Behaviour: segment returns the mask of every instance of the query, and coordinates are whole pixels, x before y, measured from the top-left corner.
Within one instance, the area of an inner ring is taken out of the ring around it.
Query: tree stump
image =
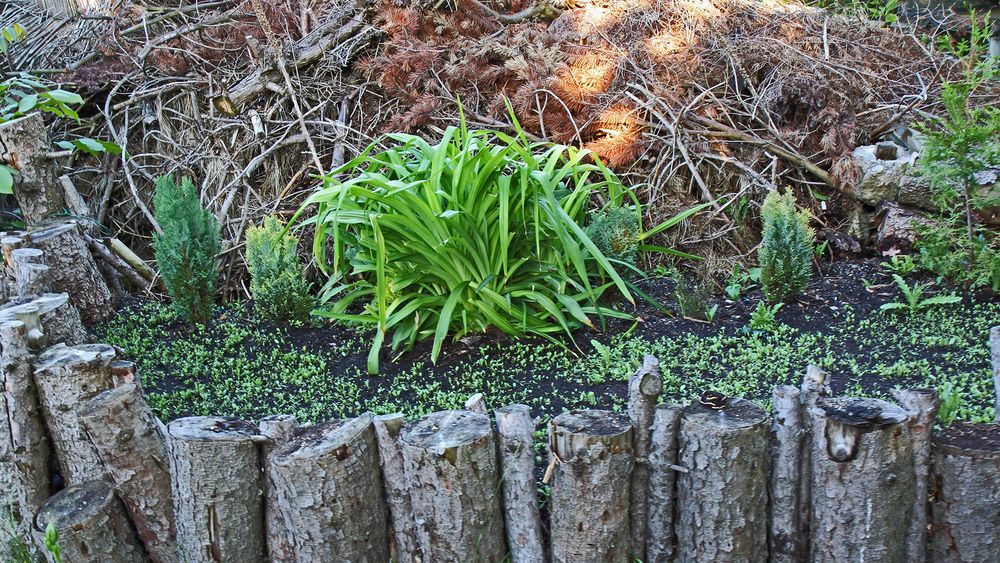
[[[550,421],[550,454],[555,458],[550,501],[551,558],[554,563],[617,562],[630,560],[629,498],[630,476],[634,465],[632,427],[626,415],[608,411],[584,410],[561,414]]]
[[[103,481],[91,481],[65,489],[51,498],[41,507],[36,518],[36,529],[42,535],[51,522],[59,533],[59,543],[63,562],[70,563],[98,562],[103,563],[139,563],[148,561],[121,502],[116,496],[111,485]]]
[[[775,388],[773,393],[770,450],[770,473],[769,477],[770,511],[769,545],[772,563],[796,563],[804,560],[806,553],[805,531],[801,517],[802,509],[800,490],[803,438],[806,433],[803,424],[800,400],[800,389],[793,386],[783,385]]]
[[[40,113],[34,113],[30,115],[0,124],[0,163],[8,164],[18,171],[13,188],[14,195],[19,204],[25,223],[31,225],[63,211],[65,207],[64,195],[58,179],[56,163],[46,156],[52,149],[48,133]]]
[[[31,232],[27,235],[31,245],[44,251],[53,287],[57,291],[69,294],[71,303],[79,310],[81,317],[86,323],[93,324],[107,319],[114,311],[111,292],[98,267],[76,222],[70,221],[57,223]]]
[[[271,478],[270,457],[274,451],[284,446],[292,440],[298,428],[298,422],[295,416],[289,415],[273,415],[261,419],[258,424],[261,434],[270,440],[261,447],[261,456],[265,489],[265,531],[269,562],[274,563],[290,563],[295,561],[291,545],[287,538],[286,533],[288,526],[279,508],[276,488]]]
[[[190,417],[175,420],[168,425],[168,447],[178,545],[182,561],[233,563],[259,563],[265,561],[262,485],[258,447],[253,438],[259,434],[255,425],[237,419],[220,417]]]
[[[928,522],[928,496],[930,476],[930,456],[933,430],[940,404],[936,390],[926,388],[897,390],[892,393],[901,406],[909,412],[909,438],[912,442],[914,453],[914,501],[907,539],[907,563],[923,563],[927,560],[928,546],[927,526]]]
[[[933,443],[933,471],[934,495],[932,503],[932,524],[930,560],[936,563],[971,563],[1000,561],[1000,542],[997,525],[1000,520],[1000,424],[979,424],[955,423],[937,435]]]
[[[528,405],[514,404],[495,410],[498,433],[498,445],[502,470],[502,485],[504,516],[511,563],[544,563],[544,545],[537,498],[537,489],[535,476],[534,425]]]
[[[714,561],[719,562],[755,562],[767,560],[767,476],[769,419],[761,408],[745,399],[730,399],[724,409],[714,410],[697,403],[686,407],[682,413],[679,435],[679,464],[689,471],[678,476],[677,521],[675,526],[678,542],[675,559],[680,562]]]
[[[49,273],[49,268],[45,263],[44,253],[40,250],[31,248],[20,248],[12,251],[9,265],[13,281],[12,297],[22,298],[30,296],[38,296],[51,292],[52,284]]]
[[[80,407],[80,418],[90,440],[94,445],[134,523],[139,537],[154,562],[173,563],[179,561],[176,540],[176,534],[166,442],[162,425],[149,408],[139,388],[130,382],[96,395]]]
[[[646,563],[668,563],[673,560],[674,546],[674,519],[676,474],[682,468],[676,465],[678,449],[677,438],[682,407],[678,405],[659,405],[655,411],[649,456],[650,471],[648,493],[648,510]]]
[[[650,435],[657,399],[662,389],[662,379],[659,369],[659,362],[654,356],[646,355],[640,368],[629,380],[628,416],[633,427],[633,447],[634,455],[639,461],[633,469],[630,487],[630,523],[632,554],[632,559],[645,560],[648,514],[648,490],[650,470],[647,462],[650,449]]]
[[[425,416],[403,430],[400,441],[404,462],[404,471],[410,484],[410,491],[417,531],[418,544],[425,561],[444,562],[475,561],[500,562],[507,557],[501,508],[497,453],[489,418],[475,412],[454,410],[438,412]]]
[[[44,351],[35,362],[34,378],[39,391],[40,402],[64,482],[68,485],[81,484],[88,481],[106,479],[108,474],[96,448],[87,435],[80,418],[80,408],[87,400],[112,387],[110,364],[116,353],[111,346],[100,344],[83,344],[72,346],[57,344]]]
[[[17,320],[21,314],[28,313],[39,315],[40,323],[40,328],[44,336],[44,341],[53,344],[63,343],[70,346],[83,343],[87,340],[87,334],[78,312],[69,302],[69,294],[47,294],[27,300],[16,302],[0,307],[0,322]]]
[[[817,562],[860,561],[903,562],[907,559],[906,540],[914,502],[914,470],[913,447],[905,432],[909,415],[898,405],[875,399],[838,398],[821,400],[808,415],[813,418],[811,444],[811,477],[810,560]]]
[[[405,419],[401,412],[373,417],[373,424],[376,435],[386,503],[389,509],[390,529],[390,548],[393,560],[399,563],[412,563],[421,559],[418,544],[412,502],[407,478],[405,474],[401,446],[399,442]]]

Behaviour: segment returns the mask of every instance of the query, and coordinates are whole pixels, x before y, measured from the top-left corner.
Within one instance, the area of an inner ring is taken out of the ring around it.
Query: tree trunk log
[[[61,343],[70,346],[82,343],[88,338],[78,312],[69,302],[69,294],[47,294],[23,302],[8,304],[0,308],[0,322],[18,320],[19,316],[24,313],[38,314],[40,320],[40,328],[46,342],[53,344]]]
[[[54,290],[69,293],[71,303],[79,310],[82,319],[89,324],[98,323],[108,318],[114,312],[111,293],[89,249],[78,224],[72,221],[53,224],[29,233],[28,238],[31,245],[44,251]]]
[[[630,488],[630,523],[632,554],[632,559],[646,561],[646,545],[648,514],[648,489],[650,474],[648,459],[650,448],[650,434],[658,396],[662,390],[662,379],[659,369],[659,362],[654,356],[646,355],[640,368],[629,380],[629,395],[627,412],[633,428],[633,451],[637,461],[632,473]]]
[[[14,195],[19,204],[25,223],[29,225],[42,221],[51,216],[61,212],[65,206],[63,191],[59,182],[55,162],[46,156],[51,150],[51,145],[46,127],[40,113],[34,113],[30,115],[0,124],[0,163],[8,164],[18,171],[13,188]]]
[[[776,387],[773,393],[770,456],[770,516],[769,545],[772,563],[797,563],[804,560],[808,549],[804,538],[806,534],[801,517],[802,507],[800,495],[803,438],[805,434],[801,413],[800,388],[784,385]]]
[[[112,387],[113,383],[110,371],[110,364],[116,353],[111,346],[100,344],[82,344],[69,347],[58,343],[40,354],[35,364],[34,378],[39,391],[40,402],[59,465],[61,474],[67,486],[80,484],[90,481],[107,479],[108,475],[97,449],[89,439],[81,421],[80,408],[87,400]]]
[[[289,415],[272,415],[259,420],[260,433],[270,439],[261,449],[261,456],[265,489],[265,531],[269,562],[274,563],[291,563],[295,561],[291,545],[285,532],[290,528],[281,513],[278,503],[277,491],[272,479],[270,467],[270,456],[276,450],[283,447],[294,438],[299,425],[296,417]]]
[[[989,340],[991,349],[991,359],[995,392],[995,421],[1000,423],[1000,326],[991,327]]]
[[[862,561],[903,562],[907,559],[906,539],[914,501],[914,484],[913,447],[906,435],[907,413],[897,405],[876,399],[835,398],[822,400],[808,415],[814,420],[811,441],[811,477],[810,560],[818,562]]]
[[[535,477],[534,426],[528,405],[514,404],[495,410],[498,433],[498,445],[502,470],[502,483],[504,516],[511,563],[544,563],[544,545],[537,496],[537,489]]]
[[[374,417],[373,422],[376,435],[386,503],[389,509],[390,527],[390,549],[394,560],[398,563],[411,563],[421,560],[417,538],[412,502],[404,467],[404,462],[399,441],[405,420],[401,412]]]
[[[802,460],[800,468],[800,515],[799,520],[804,528],[808,531],[811,516],[812,474],[812,442],[816,423],[821,418],[812,414],[820,412],[818,406],[819,400],[829,392],[828,385],[828,374],[817,366],[808,365],[800,387],[800,414],[805,432],[801,452]],[[808,534],[802,540],[807,553],[811,551]]]
[[[194,563],[259,563],[265,561],[262,485],[258,447],[254,440],[259,430],[250,423],[232,418],[214,417],[190,417],[175,420],[168,425],[170,465],[178,544],[182,561]]]
[[[88,401],[80,408],[80,418],[134,523],[139,537],[153,561],[161,563],[174,563],[179,562],[165,434],[162,424],[152,413],[138,387],[130,382],[101,393]]]
[[[497,453],[489,417],[468,411],[442,411],[425,416],[403,430],[400,441],[405,465],[404,470],[409,481],[419,547],[425,561],[442,562],[477,561],[496,562],[505,560],[507,553],[501,507]]]
[[[757,562],[767,560],[767,477],[769,420],[763,410],[753,403],[740,399],[730,399],[727,408],[715,411],[699,404],[689,405],[682,413],[679,437],[680,465],[689,470],[678,477],[678,500],[676,530],[678,541],[676,560],[680,562]]]
[[[59,534],[59,544],[63,561],[67,563],[140,563],[148,560],[127,516],[126,510],[109,483],[102,481],[91,481],[65,489],[48,500],[41,508],[36,519],[36,527],[39,534],[43,534],[49,523],[53,524]]]
[[[646,559],[647,563],[667,563],[672,561],[675,547],[674,524],[675,494],[676,474],[681,468],[676,464],[678,450],[677,437],[682,409],[680,405],[659,405],[654,413],[654,418],[649,457],[650,469]]]
[[[936,563],[972,563],[1000,561],[1000,538],[997,527],[1000,520],[1000,424],[978,424],[956,423],[935,436],[933,447],[933,480],[935,492],[932,504],[932,530],[930,560]]]
[[[632,427],[626,415],[608,411],[584,410],[561,414],[550,421],[550,452],[556,462],[552,477],[550,504],[551,555],[553,563],[627,562],[631,552],[629,522],[629,498],[630,476],[634,465]]]
[[[332,421],[310,428],[288,444],[272,453],[269,470],[277,491],[280,510],[287,525],[286,533],[296,561],[335,561],[369,563],[381,563],[389,560],[387,516],[383,500],[381,481],[371,414],[366,414],[354,419]]]
[[[45,263],[44,251],[31,248],[20,248],[11,252],[10,267],[13,279],[13,297],[22,298],[42,295],[51,291],[52,285],[48,267]]]
[[[907,539],[907,563],[923,563],[927,561],[928,547],[927,527],[928,523],[928,496],[930,476],[930,458],[933,430],[940,404],[936,389],[899,389],[892,393],[901,406],[909,412],[909,438],[913,443],[914,467],[914,501]]]

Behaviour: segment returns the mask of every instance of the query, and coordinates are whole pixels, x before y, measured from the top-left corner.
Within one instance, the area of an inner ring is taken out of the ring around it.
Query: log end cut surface
[[[458,448],[475,443],[490,435],[492,431],[489,418],[482,414],[461,410],[435,412],[424,417],[405,429],[402,435],[402,440],[412,446],[439,452],[443,452],[452,448]]]
[[[978,455],[984,457],[1000,457],[1000,424],[975,424],[963,422],[956,422],[938,434],[934,441],[936,446],[950,453],[966,455]]]
[[[39,356],[36,365],[36,370],[43,371],[58,367],[86,364],[97,362],[109,362],[115,357],[115,351],[113,347],[103,344],[84,344],[69,346],[59,344],[48,349]]]
[[[59,530],[67,529],[89,521],[94,518],[104,510],[110,498],[113,494],[113,488],[109,483],[102,481],[93,481],[65,489],[48,500],[41,508],[36,518],[36,527],[43,532],[50,522]]]
[[[169,433],[172,439],[191,441],[214,441],[225,440],[244,441],[260,433],[258,428],[251,423],[232,417],[221,417],[202,416],[182,418],[175,420],[168,425]]]
[[[695,403],[685,408],[683,414],[685,423],[709,427],[719,430],[739,430],[749,428],[767,421],[767,415],[763,409],[750,401],[736,398],[730,400],[726,408],[717,410],[705,406],[699,403]]]

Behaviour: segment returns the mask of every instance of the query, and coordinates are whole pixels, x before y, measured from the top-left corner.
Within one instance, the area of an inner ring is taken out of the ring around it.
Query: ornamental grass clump
[[[266,318],[278,322],[301,322],[307,318],[314,305],[314,299],[310,293],[310,285],[305,277],[297,256],[298,239],[286,231],[278,217],[268,216],[262,226],[248,228],[246,236],[246,260],[251,279],[250,289],[256,311]]]
[[[797,211],[793,194],[788,190],[783,196],[776,191],[771,191],[765,199],[762,208],[763,231],[762,242],[758,253],[761,270],[761,286],[769,301],[785,301],[802,293],[807,285],[812,273],[812,259],[815,236],[813,229],[809,225],[809,215],[805,210]]]
[[[523,135],[512,136],[496,131],[468,129],[463,126],[448,128],[437,145],[410,134],[389,134],[390,148],[378,152],[376,143],[325,178],[324,186],[307,201],[302,210],[315,206],[315,214],[307,222],[315,226],[314,256],[329,280],[321,290],[319,314],[334,319],[372,324],[377,328],[368,361],[369,372],[377,372],[380,346],[390,337],[393,350],[410,348],[420,339],[433,338],[431,357],[436,362],[444,340],[493,327],[515,336],[531,334],[547,337],[582,326],[594,326],[594,319],[630,316],[602,304],[602,298],[609,290],[634,303],[633,288],[582,227],[589,212],[639,205],[633,193],[606,167],[589,159],[587,152],[568,146],[529,142]],[[676,224],[701,209],[699,205],[634,238],[640,242]],[[598,194],[603,206],[595,209]]]
[[[203,322],[211,317],[218,277],[214,257],[221,251],[219,225],[214,216],[201,206],[196,188],[190,179],[184,178],[179,186],[171,176],[162,176],[157,178],[154,198],[155,216],[163,232],[153,234],[156,262],[168,292],[178,313],[191,323]]]

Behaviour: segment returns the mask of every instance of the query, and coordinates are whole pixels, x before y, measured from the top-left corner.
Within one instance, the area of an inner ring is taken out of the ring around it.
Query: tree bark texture
[[[61,212],[65,206],[64,195],[58,180],[58,175],[55,162],[46,156],[52,149],[47,129],[40,113],[34,113],[30,115],[0,124],[0,163],[6,164],[18,171],[12,191],[20,207],[25,222],[29,225],[42,221],[51,216]]]
[[[927,561],[928,545],[928,496],[930,477],[930,454],[934,425],[940,405],[939,397],[933,388],[895,390],[893,394],[898,402],[909,413],[909,438],[912,442],[914,454],[914,501],[907,539],[907,563],[923,563]]]
[[[265,486],[265,524],[266,544],[270,563],[290,563],[295,561],[291,544],[288,540],[285,532],[288,526],[279,509],[277,491],[271,477],[270,462],[270,456],[276,450],[284,446],[293,439],[298,428],[298,422],[295,416],[289,415],[273,415],[261,419],[258,424],[261,435],[265,436],[270,440],[262,446],[261,451],[262,466],[264,471],[263,478]]]
[[[776,387],[773,393],[770,450],[770,472],[769,476],[770,512],[769,546],[771,554],[771,561],[775,563],[798,563],[806,557],[805,531],[801,517],[802,513],[800,490],[803,438],[805,434],[801,413],[800,388],[784,385]]]
[[[40,295],[51,292],[52,284],[48,267],[45,263],[44,253],[40,250],[32,248],[19,248],[11,252],[11,259],[8,265],[11,271],[13,286],[11,297],[22,298]]]
[[[168,425],[168,445],[178,544],[181,560],[192,563],[259,563],[265,561],[262,484],[258,447],[253,438],[260,434],[254,425],[237,419],[220,417],[190,417],[175,420]]]
[[[991,327],[989,340],[991,351],[991,358],[993,377],[995,392],[995,421],[1000,423],[1000,326]]]
[[[45,252],[46,262],[50,268],[49,273],[55,291],[67,293],[70,297],[70,302],[79,310],[81,317],[86,323],[93,324],[107,319],[114,311],[111,292],[100,271],[89,249],[78,224],[74,221],[66,221],[44,226],[27,234],[30,245]]]
[[[160,563],[174,563],[179,562],[165,432],[161,423],[150,410],[139,388],[130,382],[96,395],[80,407],[80,418],[90,440],[95,447],[134,523],[139,537],[153,561]]]
[[[535,475],[534,424],[527,405],[515,404],[495,410],[498,433],[498,445],[502,470],[501,478],[503,495],[504,518],[510,554],[511,563],[544,563],[544,545],[537,496],[537,488]]]
[[[131,524],[123,504],[115,495],[112,485],[104,481],[91,481],[65,489],[49,499],[39,510],[36,520],[36,529],[42,535],[51,522],[58,532],[62,559],[65,563],[142,563],[148,560]]]
[[[371,414],[366,414],[354,419],[328,422],[311,428],[271,455],[270,473],[278,494],[278,504],[287,527],[286,532],[296,561],[319,561],[353,563],[381,563],[389,560],[387,514],[383,500],[381,478]]]
[[[83,343],[87,340],[87,334],[78,312],[69,302],[69,294],[61,294],[45,294],[41,296],[25,300],[20,300],[0,307],[0,322],[18,320],[20,316],[26,313],[37,314],[40,320],[40,331],[44,337],[43,341],[53,345],[61,343],[70,346]],[[29,343],[34,339],[29,338]]]
[[[699,404],[690,405],[682,412],[679,436],[679,464],[689,470],[678,477],[677,517],[676,528],[677,539],[676,562],[756,562],[767,560],[767,477],[769,421],[763,410],[753,403],[740,399],[730,399],[727,408],[715,411]]]
[[[676,465],[678,450],[677,438],[682,410],[680,405],[658,405],[654,413],[650,450],[648,457],[650,470],[648,492],[648,509],[646,563],[667,563],[673,560],[675,545],[674,527],[675,487],[679,466]]]
[[[40,402],[54,450],[59,463],[60,472],[66,485],[75,485],[90,481],[107,479],[108,475],[97,449],[88,437],[81,420],[80,408],[85,402],[113,385],[109,366],[116,353],[111,346],[100,344],[83,344],[72,346],[58,344],[49,348],[39,355],[35,363],[34,378],[39,391]]]
[[[404,462],[404,471],[409,482],[418,542],[424,561],[445,562],[475,561],[500,562],[507,557],[504,534],[497,453],[489,418],[475,412],[454,410],[432,413],[407,426],[402,433],[400,441]]]
[[[955,423],[936,436],[933,445],[933,471],[932,532],[930,558],[934,563],[964,563],[1000,561],[1000,533],[997,528],[1000,521],[1000,424],[979,424]]]
[[[629,380],[628,416],[633,427],[633,449],[637,462],[632,472],[630,487],[630,523],[632,554],[632,559],[646,560],[646,545],[648,513],[648,488],[650,471],[648,463],[648,457],[650,449],[650,435],[657,399],[662,389],[662,380],[657,359],[650,355],[646,355],[640,368]]]
[[[398,563],[411,563],[421,560],[411,497],[404,468],[404,461],[399,440],[405,421],[404,417],[400,412],[373,417],[373,426],[375,430],[386,503],[389,511],[390,529],[390,549],[394,560]]]
[[[628,561],[631,551],[629,498],[630,476],[634,465],[633,448],[633,428],[626,415],[608,411],[585,410],[563,413],[550,421],[550,454],[557,460],[552,476],[550,505],[551,555],[553,563],[591,563]]]

